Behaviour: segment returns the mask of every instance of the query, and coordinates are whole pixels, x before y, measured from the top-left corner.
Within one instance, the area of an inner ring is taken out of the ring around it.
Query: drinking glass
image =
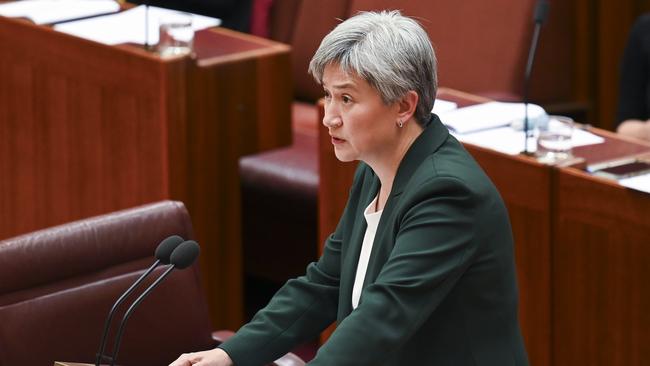
[[[555,164],[569,159],[573,157],[572,152],[572,138],[574,121],[571,118],[563,116],[549,116],[548,122],[538,125],[537,147],[536,156],[539,161],[546,164]]]
[[[157,49],[161,57],[170,57],[190,54],[192,50],[194,35],[194,31],[192,27],[192,15],[187,13],[175,12],[164,16],[159,19],[159,41]]]

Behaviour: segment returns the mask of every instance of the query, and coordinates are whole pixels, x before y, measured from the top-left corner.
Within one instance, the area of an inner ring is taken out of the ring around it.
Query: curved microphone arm
[[[116,339],[112,356],[110,360],[110,365],[113,366],[118,355],[120,346],[121,340],[126,323],[131,315],[135,309],[153,289],[155,289],[175,267],[172,263],[169,268],[148,287],[134,302],[128,309],[125,313],[118,329]]]
[[[156,260],[147,270],[146,272],[142,274],[138,280],[129,287],[126,292],[123,293],[114,304],[109,312],[108,316],[105,322],[101,340],[99,350],[97,354],[95,366],[99,366],[104,356],[103,354],[105,350],[106,340],[107,335],[110,324],[116,310],[119,306],[134,290],[161,262],[160,260]]]

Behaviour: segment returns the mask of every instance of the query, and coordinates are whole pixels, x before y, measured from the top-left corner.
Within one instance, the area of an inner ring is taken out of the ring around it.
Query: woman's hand
[[[199,366],[233,366],[233,363],[228,354],[220,348],[217,348],[212,350],[206,351],[183,354],[175,361],[168,366],[190,366],[194,365]]]

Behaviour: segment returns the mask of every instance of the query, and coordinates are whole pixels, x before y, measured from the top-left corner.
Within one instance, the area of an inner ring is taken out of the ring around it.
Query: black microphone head
[[[536,4],[534,15],[534,21],[535,23],[539,23],[541,24],[545,22],[548,16],[549,8],[549,4],[548,0],[538,0]]]
[[[170,263],[176,267],[174,268],[182,269],[186,268],[192,265],[198,256],[200,249],[198,243],[192,240],[188,240],[180,244],[172,253],[170,257]]]
[[[161,263],[166,264],[170,264],[170,257],[172,253],[180,244],[184,242],[183,238],[177,235],[172,235],[163,240],[158,246],[155,251],[155,256]]]

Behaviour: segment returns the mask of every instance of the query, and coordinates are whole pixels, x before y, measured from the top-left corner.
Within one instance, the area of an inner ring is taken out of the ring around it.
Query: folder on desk
[[[519,123],[524,119],[526,108],[524,103],[487,102],[453,110],[441,114],[440,117],[443,123],[454,132],[461,134],[469,133],[501,127],[508,126]],[[539,120],[545,120],[549,117],[541,106],[534,104],[528,104],[528,118],[532,127]]]
[[[95,0],[91,1],[83,0],[24,0],[0,4],[0,16],[26,18],[32,21],[36,24],[50,24],[68,20],[81,18],[104,14],[119,12],[120,6],[118,2],[114,0]]]
[[[158,37],[159,19],[169,14],[179,13],[172,10],[150,6],[148,10],[142,5],[119,13],[60,24],[54,27],[57,31],[109,45],[113,45],[125,43],[143,44],[158,44]],[[221,19],[192,14],[192,27],[195,31],[221,25]],[[146,16],[149,21],[144,21]]]

